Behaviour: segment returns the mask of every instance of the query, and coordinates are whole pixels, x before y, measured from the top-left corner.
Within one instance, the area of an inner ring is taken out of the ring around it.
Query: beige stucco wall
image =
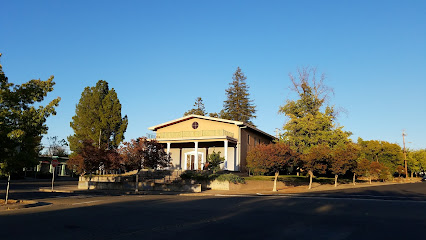
[[[195,119],[191,119],[178,123],[165,127],[161,128],[157,130],[157,133],[168,132],[194,131],[213,130],[222,130],[222,129],[226,131],[231,132],[235,135],[233,138],[238,139],[238,126],[234,124],[226,123],[222,122],[218,122],[210,120],[194,118]],[[193,122],[198,122],[199,125],[197,129],[193,129],[192,126]]]

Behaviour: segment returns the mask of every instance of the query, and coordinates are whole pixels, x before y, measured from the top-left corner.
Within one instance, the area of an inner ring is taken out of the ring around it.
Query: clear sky
[[[197,1],[40,1],[0,0],[0,42],[1,62],[10,82],[18,84],[37,78],[45,80],[51,75],[55,76],[56,85],[46,100],[60,96],[62,99],[56,115],[48,119],[49,135],[65,138],[73,133],[69,125],[84,87],[95,85],[98,80],[106,80],[117,93],[122,105],[122,113],[128,115],[129,123],[125,136],[127,140],[147,135],[148,127],[180,117],[192,107],[196,97],[202,97],[208,112],[220,112],[225,98],[225,91],[238,65],[246,75],[251,97],[257,107],[257,117],[253,122],[262,130],[275,135],[275,128],[281,128],[287,119],[277,113],[279,106],[296,96],[290,91],[289,73],[295,73],[298,67],[311,66],[328,75],[326,84],[334,89],[335,94],[329,103],[345,109],[348,114],[341,114],[338,120],[345,130],[353,132],[352,139],[381,140],[402,144],[402,129],[406,131],[407,147],[417,149],[426,147],[426,1],[392,1],[388,0],[366,1]]]

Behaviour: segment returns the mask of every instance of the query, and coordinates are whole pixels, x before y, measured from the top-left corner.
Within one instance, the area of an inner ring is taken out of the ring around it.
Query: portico
[[[214,152],[219,153],[225,159],[220,168],[231,171],[240,171],[244,170],[245,158],[247,152],[250,147],[250,138],[253,146],[262,142],[266,144],[272,141],[273,137],[261,131],[250,125],[241,122],[217,118],[195,115],[191,115],[151,127],[149,129],[156,132],[156,140],[163,144],[166,151],[171,154],[173,168],[185,170],[203,170],[209,154]]]
[[[237,159],[237,140],[229,137],[223,136],[225,137],[191,139],[185,140],[176,140],[168,139],[160,140],[161,143],[165,144],[167,153],[171,153],[173,160],[174,167],[184,170],[203,170],[209,154],[213,153],[214,150],[217,154],[219,151],[224,159],[225,159],[222,168],[228,170],[237,171],[239,165]]]

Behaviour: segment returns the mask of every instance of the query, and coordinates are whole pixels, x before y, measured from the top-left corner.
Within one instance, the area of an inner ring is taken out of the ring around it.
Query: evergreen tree
[[[184,116],[195,114],[195,115],[199,115],[203,116],[207,115],[207,111],[206,113],[205,108],[203,101],[201,97],[197,97],[195,102],[193,106],[194,106],[194,108],[189,110],[188,111],[184,113]]]
[[[224,108],[219,115],[222,118],[231,120],[240,121],[248,123],[253,124],[251,120],[254,118],[256,118],[255,113],[256,112],[255,105],[253,105],[253,100],[250,100],[248,91],[249,87],[245,81],[246,77],[239,67],[238,67],[232,78],[234,80],[229,84],[230,86],[226,91],[227,100],[224,101]]]
[[[82,93],[80,100],[76,107],[76,113],[70,125],[74,131],[74,135],[69,136],[68,139],[71,151],[78,154],[81,150],[83,141],[89,140],[99,148],[104,145],[108,149],[116,149],[124,139],[124,134],[126,130],[128,122],[127,115],[122,118],[121,111],[121,104],[114,89],[109,89],[107,81],[99,80],[95,87],[86,87]]]
[[[8,175],[10,181],[10,174],[18,171],[25,167],[31,167],[38,164],[37,157],[41,149],[40,144],[42,138],[42,134],[46,134],[48,129],[45,123],[47,119],[51,115],[56,115],[55,107],[59,105],[60,97],[53,100],[45,106],[33,106],[35,104],[43,101],[47,94],[52,91],[55,84],[52,75],[47,81],[36,80],[32,80],[21,85],[16,85],[10,83],[2,70],[2,66],[0,64],[0,174]],[[9,196],[7,191],[6,198]]]

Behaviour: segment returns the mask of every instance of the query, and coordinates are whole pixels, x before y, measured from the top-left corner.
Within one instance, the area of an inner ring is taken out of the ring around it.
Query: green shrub
[[[180,176],[181,179],[186,180],[194,180],[198,182],[202,181],[206,181],[211,180],[211,178],[216,174],[209,174],[209,172],[205,171],[198,171],[186,170],[188,171],[184,171]]]
[[[225,174],[219,175],[216,179],[216,180],[221,181],[226,181],[231,182],[236,184],[237,183],[245,183],[245,179],[239,176],[229,173],[230,174]]]
[[[208,155],[207,160],[208,163],[207,168],[215,173],[220,170],[220,164],[224,162],[224,157],[220,157],[220,150],[217,154],[214,150],[213,153]]]

